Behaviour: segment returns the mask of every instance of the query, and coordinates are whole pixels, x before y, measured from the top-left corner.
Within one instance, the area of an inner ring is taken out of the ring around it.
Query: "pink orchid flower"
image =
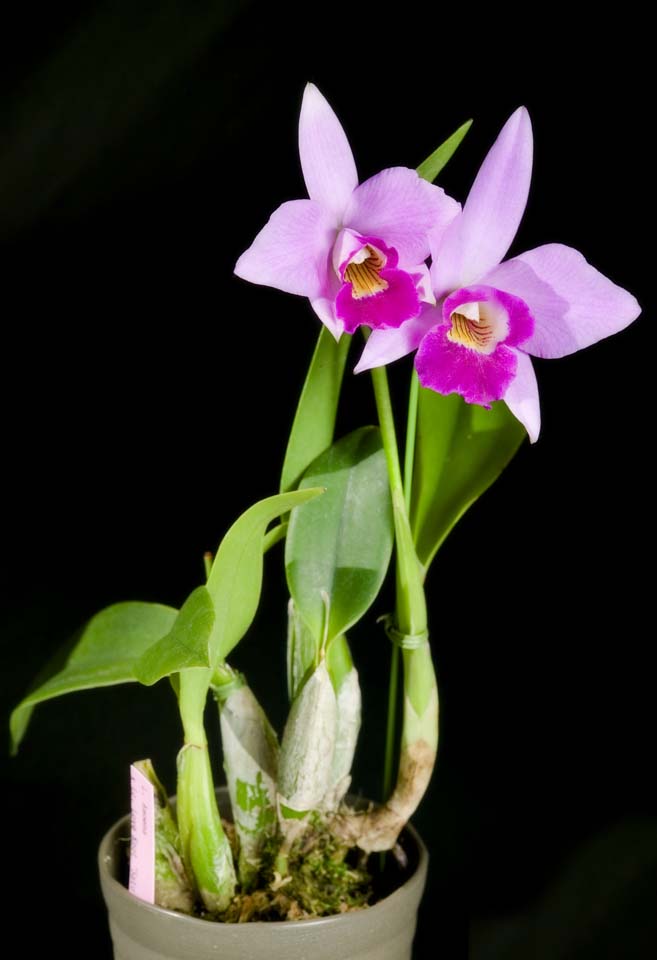
[[[418,348],[415,363],[421,385],[443,394],[458,393],[468,402],[488,407],[501,398],[526,429],[533,443],[540,432],[540,410],[537,384],[530,356],[551,359],[571,354],[627,327],[641,312],[636,299],[592,267],[578,251],[562,244],[547,244],[502,263],[516,233],[526,206],[531,176],[533,147],[531,121],[523,106],[510,117],[480,168],[462,212],[445,228],[431,235],[431,280],[437,306],[424,306],[420,314],[394,330],[374,330],[356,368],[357,372],[386,364]]]
[[[309,298],[313,309],[337,340],[343,332],[352,333],[362,324],[375,329],[395,328],[419,315],[423,301],[434,303],[426,261],[429,255],[429,231],[439,234],[461,209],[443,190],[421,179],[412,169],[401,167],[388,168],[359,185],[353,154],[341,124],[329,104],[313,84],[306,85],[299,122],[299,148],[302,171],[310,199],[300,199],[281,204],[236,264],[235,272],[240,278]]]

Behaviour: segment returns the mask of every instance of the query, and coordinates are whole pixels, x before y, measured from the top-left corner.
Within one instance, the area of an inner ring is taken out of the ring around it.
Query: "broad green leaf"
[[[472,125],[473,120],[468,120],[461,126],[440,146],[426,159],[418,166],[417,171],[418,175],[430,182],[434,181],[456,151]]]
[[[312,461],[332,444],[338,402],[345,365],[351,337],[343,335],[338,344],[328,329],[323,324],[296,411],[287,447],[281,479],[281,492],[286,492],[297,487],[303,474]]]
[[[467,510],[501,473],[516,452],[527,432],[502,401],[494,403],[491,410],[465,403],[459,395],[443,396],[431,390],[420,388],[415,459],[411,511],[411,525],[419,559],[426,570],[449,532]]]
[[[209,645],[210,666],[216,667],[219,661],[225,658],[246,633],[256,613],[261,591],[263,564],[263,543],[267,526],[278,517],[288,513],[295,507],[314,499],[324,492],[318,484],[304,489],[274,496],[261,501],[250,508],[233,524],[220,544],[206,585],[217,614]]]
[[[328,642],[345,632],[362,617],[377,595],[389,564],[393,540],[393,523],[386,463],[378,428],[364,427],[345,437],[319,456],[308,469],[301,483],[301,489],[311,486],[323,486],[327,490],[322,498],[293,512],[290,520],[286,542],[286,570],[289,590],[298,611],[318,642]]]
[[[183,605],[169,632],[149,648],[135,665],[135,676],[144,685],[152,685],[164,677],[177,673],[185,669],[209,666],[209,650],[210,638],[216,621],[214,605],[206,586],[200,586],[193,591]]]
[[[170,607],[152,603],[126,602],[113,605],[96,614],[47,666],[38,678],[34,688],[12,713],[10,722],[12,749],[15,754],[26,731],[32,711],[38,703],[75,691],[136,681],[134,667],[144,651],[169,631],[177,616],[177,611]]]

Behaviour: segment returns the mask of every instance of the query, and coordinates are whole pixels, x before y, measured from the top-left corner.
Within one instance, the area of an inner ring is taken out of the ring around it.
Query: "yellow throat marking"
[[[344,279],[352,285],[352,295],[355,300],[371,296],[388,289],[388,282],[379,275],[379,271],[385,266],[386,259],[382,253],[370,245],[366,245],[360,253],[364,258],[358,262],[352,262],[345,268]]]
[[[489,352],[494,336],[493,323],[489,320],[484,318],[478,319],[471,319],[462,314],[454,312],[451,317],[451,327],[446,336],[450,341],[460,344],[476,351],[484,353]]]

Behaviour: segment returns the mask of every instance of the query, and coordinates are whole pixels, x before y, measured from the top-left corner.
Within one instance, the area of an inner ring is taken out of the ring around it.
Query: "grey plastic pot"
[[[407,881],[392,893],[365,910],[311,920],[224,924],[197,919],[151,905],[133,896],[119,880],[122,852],[130,830],[129,817],[124,817],[109,830],[100,844],[98,861],[102,891],[107,906],[115,960],[278,960],[410,960],[418,908],[425,885],[429,853],[413,827],[407,827],[407,837],[417,852],[417,867]],[[218,795],[222,815],[230,816],[226,789],[220,788]]]

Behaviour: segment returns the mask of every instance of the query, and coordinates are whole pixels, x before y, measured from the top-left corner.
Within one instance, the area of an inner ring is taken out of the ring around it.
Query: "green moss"
[[[279,857],[281,842],[280,835],[269,838],[264,849],[258,889],[249,893],[238,893],[233,899],[227,911],[218,918],[224,922],[245,922],[251,920],[276,920],[326,916],[363,908],[368,905],[372,893],[370,876],[359,861],[359,854],[340,843],[333,835],[320,815],[314,813],[309,820],[308,828],[292,846],[287,856],[287,874],[282,878],[276,870],[276,864],[281,862]]]

